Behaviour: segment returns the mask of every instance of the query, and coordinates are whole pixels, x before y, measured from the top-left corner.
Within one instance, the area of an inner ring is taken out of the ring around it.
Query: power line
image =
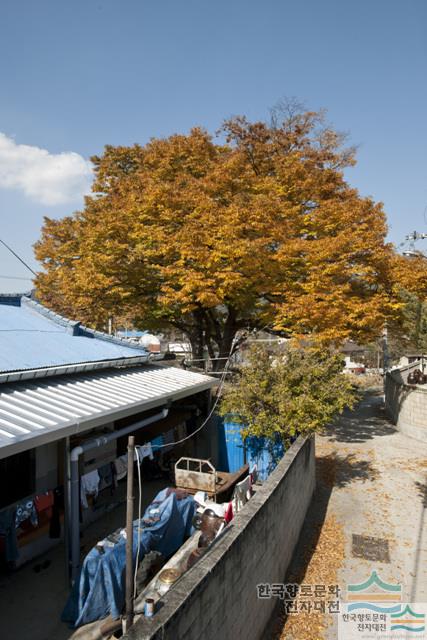
[[[21,277],[4,275],[0,274],[0,279],[7,279],[16,280],[31,281],[32,279],[28,277]]]
[[[152,446],[153,451],[165,448],[173,447],[186,441],[193,437],[204,428],[212,416],[220,399],[221,398],[226,376],[232,357],[234,347],[237,341],[236,337],[234,337],[222,374],[219,381],[216,397],[208,415],[201,425],[194,431],[190,434],[175,442]]]
[[[28,270],[35,276],[37,276],[37,274],[20,256],[9,246],[0,238],[0,243],[8,249]]]

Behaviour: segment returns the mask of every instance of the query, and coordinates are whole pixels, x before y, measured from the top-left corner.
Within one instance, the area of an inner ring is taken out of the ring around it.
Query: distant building
[[[345,342],[340,350],[341,353],[344,357],[345,365],[344,371],[348,373],[357,373],[355,374],[365,373],[366,369],[366,361],[367,349],[364,347],[352,341]]]
[[[399,367],[406,366],[418,361],[423,361],[424,363],[427,359],[427,354],[420,352],[412,352],[401,356],[398,365]]]
[[[160,338],[152,334],[147,331],[133,330],[128,330],[124,329],[126,330],[116,332],[117,337],[124,339],[132,343],[142,345],[149,353],[161,353],[161,343]]]

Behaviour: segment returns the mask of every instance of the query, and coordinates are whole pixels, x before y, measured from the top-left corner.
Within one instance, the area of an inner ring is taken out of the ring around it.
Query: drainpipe
[[[65,558],[65,584],[68,586],[70,578],[70,513],[71,481],[70,456],[70,438],[68,435],[65,439],[64,454],[64,534]]]
[[[80,565],[80,534],[79,511],[80,500],[79,487],[79,458],[82,453],[101,447],[114,440],[167,417],[170,408],[165,408],[160,412],[150,417],[132,424],[119,430],[86,442],[72,450],[70,455],[71,487],[70,527],[71,549],[71,575],[72,583],[74,583],[77,577]]]

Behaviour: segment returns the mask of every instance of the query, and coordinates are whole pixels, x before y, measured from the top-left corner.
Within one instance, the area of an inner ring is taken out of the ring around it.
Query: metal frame
[[[177,487],[185,489],[191,492],[201,491],[205,491],[216,496],[217,472],[215,468],[209,460],[196,458],[182,457],[175,463],[175,483]],[[192,469],[190,467],[192,462],[196,468]],[[208,471],[202,471],[203,467],[207,467]],[[181,467],[185,463],[186,468]]]

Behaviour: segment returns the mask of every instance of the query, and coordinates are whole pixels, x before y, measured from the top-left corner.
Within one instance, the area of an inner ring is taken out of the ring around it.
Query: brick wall
[[[410,372],[420,367],[419,363],[412,364],[386,373],[385,386],[385,406],[388,414],[398,429],[402,432],[409,436],[422,441],[427,442],[427,385],[407,385],[407,379]]]
[[[272,474],[201,560],[182,576],[178,583],[162,598],[163,605],[152,619],[140,618],[124,637],[130,640],[201,640],[235,640],[241,638],[248,640],[261,640],[276,603],[276,599],[258,600],[256,584],[283,582],[314,490],[315,478],[314,439],[300,437],[288,451]]]

